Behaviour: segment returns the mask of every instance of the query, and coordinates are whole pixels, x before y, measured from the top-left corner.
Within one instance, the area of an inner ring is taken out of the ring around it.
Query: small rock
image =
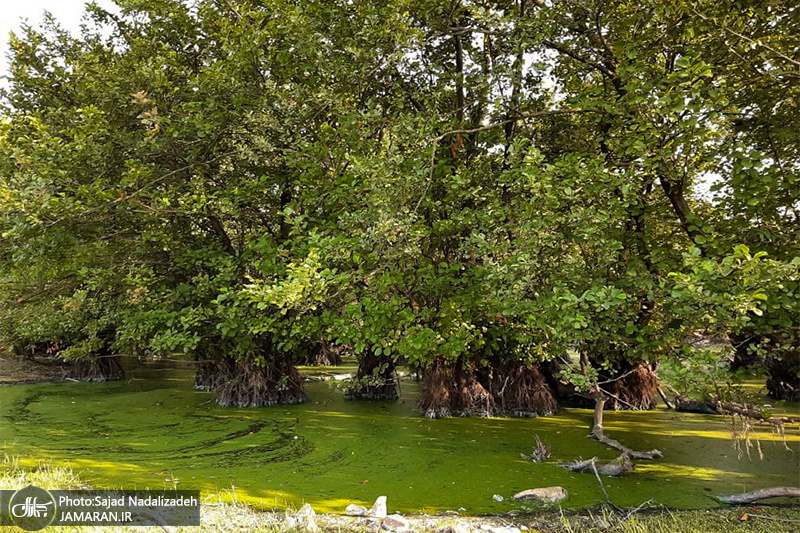
[[[296,516],[297,526],[298,527],[310,533],[317,533],[319,530],[316,520],[316,514],[313,508],[310,504],[305,504],[298,512]]]
[[[387,496],[379,496],[376,500],[372,508],[368,513],[368,515],[373,517],[380,518],[387,518]]]
[[[532,501],[536,501],[540,503],[553,504],[563,501],[568,497],[568,492],[562,487],[557,486],[551,487],[530,489],[514,494],[513,499],[517,500]]]
[[[499,502],[503,502],[504,501],[504,497],[498,494],[494,494],[492,497],[495,501]]]
[[[409,521],[405,518],[400,515],[394,514],[385,517],[382,522],[382,528],[392,531],[396,531],[407,530],[409,527]]]
[[[494,527],[487,524],[481,524],[480,527],[481,530],[485,531],[489,531]]]
[[[353,504],[349,504],[345,510],[345,514],[349,516],[367,516],[369,512],[368,509],[360,505]]]
[[[520,525],[521,532],[522,531],[528,531],[529,529],[528,527],[524,525]]]

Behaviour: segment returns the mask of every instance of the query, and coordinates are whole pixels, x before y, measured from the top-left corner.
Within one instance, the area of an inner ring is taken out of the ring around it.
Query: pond
[[[413,513],[459,510],[463,514],[496,513],[531,509],[509,499],[514,493],[528,488],[561,485],[570,492],[564,507],[579,508],[599,503],[605,498],[594,476],[566,471],[557,463],[596,456],[608,461],[619,454],[586,437],[591,421],[591,410],[565,409],[555,416],[528,419],[478,418],[424,419],[414,408],[419,383],[401,381],[402,400],[394,402],[349,402],[327,382],[307,382],[308,403],[284,407],[236,409],[217,407],[212,393],[192,391],[192,368],[163,362],[132,366],[125,382],[40,384],[0,388],[0,444],[4,453],[30,463],[45,460],[74,468],[85,482],[97,488],[197,488],[209,493],[230,489],[240,499],[267,508],[311,504],[320,512],[342,512],[348,503],[370,504],[379,494],[388,496],[390,511]],[[664,459],[638,462],[636,470],[621,478],[604,479],[613,503],[632,507],[649,500],[675,508],[699,508],[717,505],[710,495],[732,493],[775,485],[795,485],[800,471],[800,432],[795,424],[787,431],[786,445],[766,428],[758,432],[766,459],[739,457],[732,445],[730,423],[724,417],[681,413],[661,409],[650,412],[613,412],[606,415],[606,434],[635,449],[662,449]],[[535,464],[519,458],[533,449],[536,434],[553,449],[550,461]],[[798,404],[783,405],[780,410],[797,412]],[[495,493],[507,498],[502,503],[492,499]]]

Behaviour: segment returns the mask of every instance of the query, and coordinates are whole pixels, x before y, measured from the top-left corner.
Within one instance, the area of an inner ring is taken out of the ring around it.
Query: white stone
[[[345,510],[345,514],[349,516],[367,516],[369,512],[368,509],[360,505],[353,504],[349,504]]]
[[[376,500],[373,506],[369,512],[369,516],[380,518],[386,518],[388,513],[387,512],[387,496],[379,496]]]
[[[316,514],[313,508],[310,504],[305,504],[298,512],[296,516],[297,526],[301,529],[311,533],[315,533],[319,531],[319,528],[316,522]]]

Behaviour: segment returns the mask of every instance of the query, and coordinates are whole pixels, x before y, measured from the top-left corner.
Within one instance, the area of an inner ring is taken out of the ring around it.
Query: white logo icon
[[[51,505],[55,502],[52,501],[45,504],[37,504],[37,497],[26,497],[25,502],[12,506],[11,511],[14,517],[34,517],[38,518],[47,516],[47,506]],[[22,508],[21,512],[16,510]]]

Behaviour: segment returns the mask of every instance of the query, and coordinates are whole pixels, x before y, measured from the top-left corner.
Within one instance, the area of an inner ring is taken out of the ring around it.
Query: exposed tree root
[[[202,360],[197,362],[196,367],[194,386],[194,390],[210,391],[214,391],[233,377],[235,368],[234,362],[228,359],[220,360]]]
[[[647,410],[656,408],[659,385],[659,380],[652,364],[644,363],[637,363],[633,365],[627,364],[609,378],[598,383],[608,396],[605,408],[613,410],[623,410],[627,409],[638,410]]]
[[[263,366],[258,366],[249,361],[237,361],[232,378],[217,388],[218,403],[223,406],[252,407],[302,403],[306,400],[302,378],[296,368],[287,360],[281,360],[268,359]]]
[[[717,499],[725,503],[734,504],[748,504],[766,499],[782,497],[796,498],[800,498],[800,487],[772,487],[733,495],[716,496]]]
[[[565,463],[562,466],[566,469],[572,471],[586,473],[595,473],[606,476],[620,476],[627,472],[635,470],[635,465],[632,463],[631,458],[628,454],[622,453],[617,459],[608,463],[598,463],[598,458],[594,457],[588,460]]]
[[[484,373],[483,385],[493,396],[496,409],[494,414],[521,417],[528,417],[548,415],[558,410],[558,403],[551,387],[538,365],[526,365],[518,363],[508,363],[504,364],[497,362]]]
[[[495,411],[495,402],[493,397],[481,384],[477,379],[473,365],[465,365],[460,361],[449,363],[441,359],[437,359],[426,369],[423,381],[423,388],[418,401],[418,406],[428,418],[441,418],[451,416],[491,416]]]
[[[388,357],[375,355],[371,352],[367,352],[361,357],[354,384],[345,390],[345,399],[372,400],[398,400],[398,392],[394,362]]]
[[[91,358],[76,360],[71,367],[66,378],[82,381],[87,381],[100,382],[112,380],[119,380],[125,378],[125,372],[120,357],[116,355],[99,355]]]

